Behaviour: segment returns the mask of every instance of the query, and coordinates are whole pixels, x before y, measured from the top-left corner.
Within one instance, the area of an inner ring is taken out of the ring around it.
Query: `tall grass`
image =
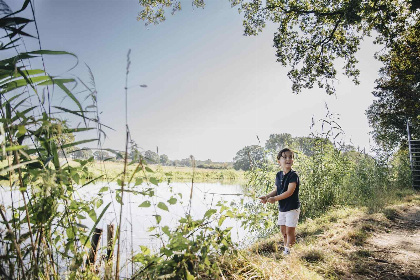
[[[376,211],[391,202],[399,198],[405,190],[411,188],[410,171],[408,159],[408,151],[402,147],[395,153],[377,150],[370,154],[360,151],[337,140],[343,133],[337,122],[332,114],[327,114],[327,119],[323,121],[322,131],[312,134],[312,147],[311,156],[306,156],[303,152],[296,150],[296,156],[293,168],[298,172],[301,183],[300,187],[301,215],[303,219],[316,217],[334,207],[347,205],[352,206],[366,206],[372,211]],[[276,172],[281,171],[276,162],[268,162],[261,168],[254,168],[246,175],[249,179],[248,188],[256,193],[256,196],[265,194],[273,189]],[[273,225],[276,218],[277,205],[266,207],[271,214]],[[278,230],[273,226],[273,228],[264,230],[266,234]],[[266,152],[272,154],[274,150]]]

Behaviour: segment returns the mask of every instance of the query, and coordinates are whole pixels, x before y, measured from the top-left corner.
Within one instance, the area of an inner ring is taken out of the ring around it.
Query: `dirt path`
[[[385,213],[388,219],[387,223],[381,224],[379,230],[375,230],[367,240],[364,246],[371,254],[366,260],[366,279],[420,279],[420,206],[415,204],[405,204],[388,209]]]

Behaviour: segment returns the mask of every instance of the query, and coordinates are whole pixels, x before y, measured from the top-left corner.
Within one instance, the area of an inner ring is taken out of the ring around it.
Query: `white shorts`
[[[279,226],[284,225],[288,227],[296,227],[298,223],[300,213],[300,209],[296,209],[285,212],[279,212],[278,221],[278,223],[277,223]]]

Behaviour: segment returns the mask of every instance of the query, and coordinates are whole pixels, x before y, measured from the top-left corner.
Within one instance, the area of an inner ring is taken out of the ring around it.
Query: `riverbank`
[[[317,219],[308,219],[297,226],[297,242],[290,256],[282,256],[282,236],[278,234],[256,243],[248,249],[240,252],[237,257],[228,256],[219,260],[223,279],[337,279],[420,279],[420,247],[418,243],[420,236],[420,193],[410,189],[402,199],[387,206],[374,213],[365,207],[359,208],[345,207],[333,208]]]

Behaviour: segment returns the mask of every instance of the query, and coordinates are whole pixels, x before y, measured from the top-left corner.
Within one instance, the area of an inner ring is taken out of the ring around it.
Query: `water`
[[[125,192],[124,197],[122,233],[130,236],[121,239],[131,239],[131,231],[133,231],[133,242],[134,248],[144,245],[156,249],[161,246],[160,242],[154,238],[148,230],[151,226],[156,226],[156,220],[155,215],[160,215],[162,219],[159,225],[172,227],[176,226],[178,220],[189,211],[194,219],[201,219],[209,208],[215,208],[218,201],[223,200],[229,202],[239,202],[244,197],[243,188],[239,185],[228,185],[217,183],[194,183],[193,189],[193,193],[190,206],[191,183],[162,183],[157,186],[152,185],[155,195],[150,197],[139,194],[135,195],[129,192]],[[104,206],[111,202],[110,206],[97,227],[103,229],[105,234],[107,224],[116,224],[119,218],[120,204],[112,199],[115,195],[115,189],[121,188],[115,184],[117,183],[101,184],[94,185],[84,189],[83,193],[88,197],[94,197],[102,187],[106,186],[110,189],[104,192],[103,201],[103,205],[98,211],[98,216]],[[233,239],[239,241],[245,232],[233,220],[226,220],[224,226],[227,227],[233,227],[232,234]],[[164,202],[170,211],[166,211],[154,206],[160,202]],[[147,208],[137,207],[146,200],[150,201],[152,206]],[[177,203],[171,206],[167,201],[172,197],[177,198]],[[150,186],[141,185],[138,191]],[[88,226],[93,225],[93,221],[89,221]]]
[[[127,265],[132,253],[140,251],[140,245],[146,246],[156,253],[164,243],[166,239],[158,239],[152,236],[153,232],[149,232],[149,228],[157,225],[155,215],[161,216],[160,226],[176,227],[178,220],[189,212],[194,219],[202,219],[206,211],[211,208],[215,209],[218,201],[223,200],[229,203],[234,202],[238,203],[242,199],[246,200],[242,186],[233,184],[228,185],[219,183],[194,183],[192,197],[190,206],[191,183],[161,183],[157,186],[144,184],[134,189],[140,191],[146,188],[153,188],[154,196],[135,195],[129,192],[124,193],[123,217],[121,229],[120,253],[122,266],[121,277],[129,276],[131,272],[131,265]],[[111,204],[96,227],[101,228],[103,232],[100,243],[100,254],[105,255],[107,235],[107,225],[114,224],[116,234],[116,226],[119,220],[120,204],[115,201],[115,190],[121,188],[115,183],[106,183],[102,182],[78,189],[75,193],[76,198],[88,200],[97,197],[103,199],[103,204],[96,212],[98,217],[106,205]],[[247,232],[240,227],[240,222],[230,219],[226,219],[222,227],[232,227],[231,234],[233,242],[240,242],[247,239]],[[11,193],[2,189],[0,196],[0,203],[6,206],[11,205]],[[89,217],[81,222],[90,230],[94,226],[94,222]],[[15,207],[21,205],[21,193],[14,191]],[[137,207],[146,200],[150,201],[152,206],[147,208]],[[155,206],[160,202],[165,203],[169,211],[162,210]],[[177,203],[171,206],[168,200],[172,197],[177,198]],[[99,190],[105,186],[109,189],[100,194]]]

